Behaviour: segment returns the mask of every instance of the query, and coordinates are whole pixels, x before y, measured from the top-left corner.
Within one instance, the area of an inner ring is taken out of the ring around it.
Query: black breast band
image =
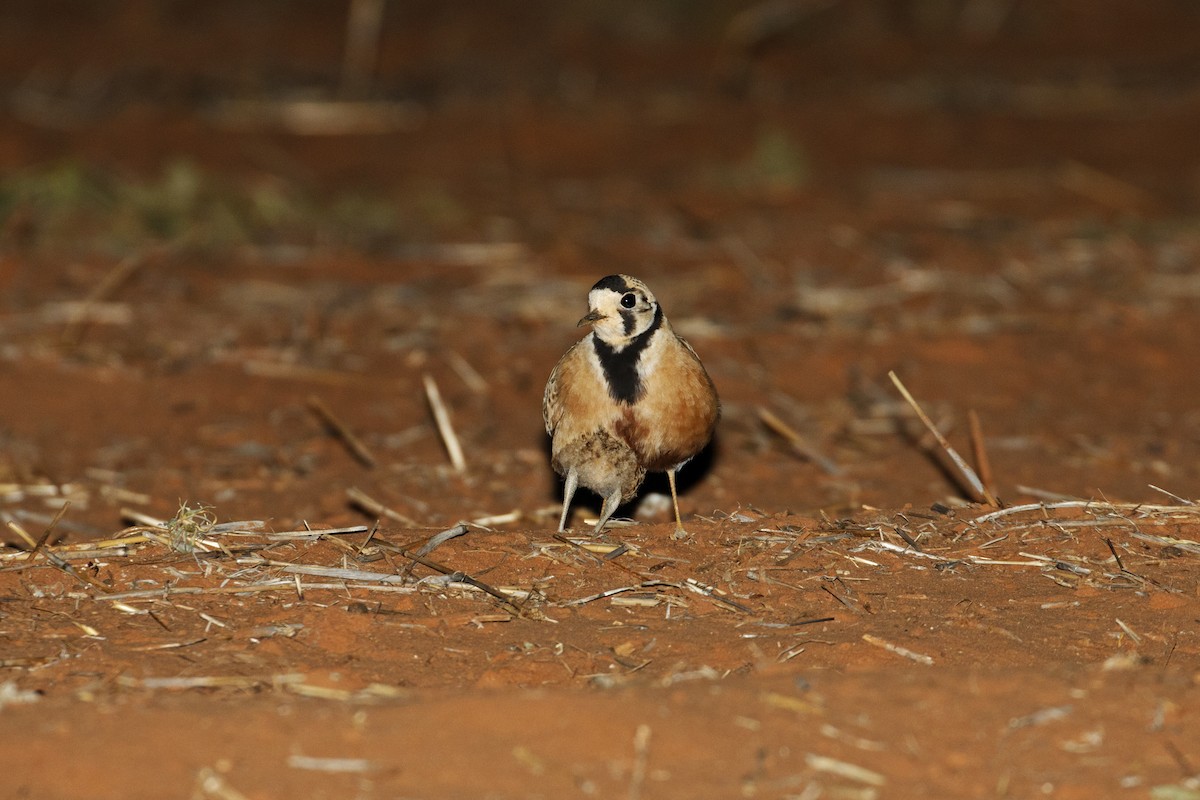
[[[593,335],[594,348],[606,378],[610,395],[615,401],[633,404],[638,400],[642,392],[642,387],[637,368],[641,355],[648,346],[654,333],[661,327],[663,315],[659,306],[649,328],[634,338],[619,352]]]

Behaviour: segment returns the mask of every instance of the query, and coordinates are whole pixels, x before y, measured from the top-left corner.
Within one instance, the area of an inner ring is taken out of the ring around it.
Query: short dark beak
[[[578,321],[577,326],[578,327],[588,324],[594,323],[604,318],[604,314],[596,310],[592,310]]]

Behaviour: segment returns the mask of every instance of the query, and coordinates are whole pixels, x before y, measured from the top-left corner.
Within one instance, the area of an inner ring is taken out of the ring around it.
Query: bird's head
[[[577,322],[579,326],[590,324],[597,337],[605,343],[618,349],[636,337],[655,327],[661,314],[659,306],[654,296],[643,282],[628,275],[617,274],[604,277],[592,287],[588,296],[589,312]]]

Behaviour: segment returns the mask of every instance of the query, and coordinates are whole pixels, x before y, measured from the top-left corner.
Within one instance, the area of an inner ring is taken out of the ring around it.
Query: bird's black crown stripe
[[[655,309],[654,319],[647,330],[635,337],[622,350],[618,351],[594,336],[593,341],[595,351],[605,375],[610,395],[616,401],[631,404],[639,399],[643,388],[638,374],[637,367],[641,355],[649,344],[654,333],[661,327],[663,316],[661,307]]]
[[[609,289],[619,293],[624,293],[630,288],[622,275],[614,274],[605,277],[601,279],[592,287],[591,291],[602,289]]]

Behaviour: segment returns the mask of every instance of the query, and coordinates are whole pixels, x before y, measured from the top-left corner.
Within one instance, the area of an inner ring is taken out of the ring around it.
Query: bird
[[[675,473],[710,443],[721,413],[717,389],[692,347],[674,332],[654,294],[641,280],[625,274],[612,274],[598,280],[588,292],[588,310],[576,327],[590,325],[592,330],[565,353],[553,368],[543,394],[543,420],[551,441],[551,466],[564,480],[563,506],[558,531],[564,533],[572,499],[578,486],[584,486],[604,498],[593,535],[599,535],[617,507],[636,493],[647,472],[667,472],[675,515],[675,539],[687,536],[680,517]]]

